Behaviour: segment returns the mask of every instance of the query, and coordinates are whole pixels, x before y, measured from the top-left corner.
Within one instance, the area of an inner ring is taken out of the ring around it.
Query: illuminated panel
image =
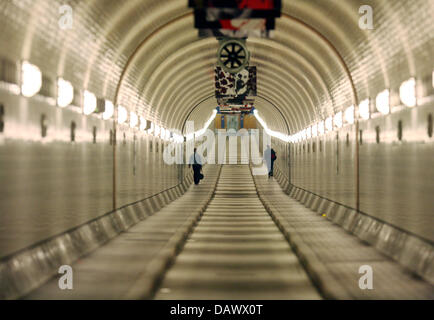
[[[133,128],[137,127],[139,120],[137,114],[134,112],[130,112],[130,127]]]
[[[58,78],[57,85],[57,105],[62,108],[63,108],[71,104],[73,100],[74,96],[74,89],[71,83],[61,78]]]
[[[121,106],[118,106],[117,111],[118,109],[117,116],[118,120],[118,124],[122,124],[126,122],[128,117],[128,113],[125,107]]]
[[[333,129],[333,119],[330,115],[330,117],[326,118],[325,123],[325,127],[327,131],[332,131]]]
[[[416,106],[417,101],[416,100],[416,82],[415,78],[411,78],[408,80],[403,82],[401,85],[399,90],[400,98],[403,104],[409,107],[413,107]]]
[[[361,102],[360,101],[359,108],[359,114],[362,119],[366,120],[370,118],[370,103],[369,99],[366,99]]]
[[[318,133],[321,135],[325,133],[325,125],[324,121],[320,121],[318,124]]]
[[[96,96],[92,93],[86,90],[84,91],[83,102],[83,112],[85,115],[89,115],[93,113],[96,110],[97,106],[97,101]]]
[[[333,124],[334,122],[335,127],[340,128],[342,127],[343,123],[343,116],[341,111],[337,113],[336,113],[333,119]]]
[[[140,117],[140,123],[139,128],[141,131],[145,131],[147,127],[147,120],[141,116]]]
[[[344,118],[345,116],[345,121],[349,124],[353,124],[354,122],[354,110],[355,110],[354,106],[349,106],[345,111]]]
[[[114,114],[114,106],[112,102],[108,100],[105,100],[105,111],[103,113],[103,119],[106,120],[110,119]]]
[[[389,90],[386,89],[378,94],[376,98],[376,107],[379,112],[385,115],[389,113],[390,111],[390,107]]]
[[[23,96],[27,97],[31,97],[40,91],[42,84],[42,75],[40,70],[37,66],[33,65],[26,61],[22,62],[22,79],[21,92]]]

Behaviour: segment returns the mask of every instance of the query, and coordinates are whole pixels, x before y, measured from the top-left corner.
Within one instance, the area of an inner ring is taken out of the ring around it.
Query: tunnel
[[[434,148],[433,129],[434,97],[434,2],[430,0],[126,0],[0,0],[0,300],[364,300],[434,300]]]

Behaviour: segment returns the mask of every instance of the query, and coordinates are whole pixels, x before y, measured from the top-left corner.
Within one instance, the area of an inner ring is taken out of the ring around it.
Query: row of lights
[[[288,135],[268,129],[267,125],[258,114],[257,110],[254,110],[254,115],[269,135],[277,138],[286,142],[297,142],[324,134],[336,128],[341,128],[345,124],[353,124],[355,120],[355,107],[350,105],[344,112],[340,111],[334,115],[328,117],[323,121],[314,124],[293,135]],[[402,83],[399,90],[400,99],[405,106],[409,107],[413,107],[417,105],[416,96],[416,82],[415,78],[410,78]],[[390,93],[387,89],[377,94],[375,101],[376,108],[381,114],[386,115],[390,113]],[[366,120],[370,119],[370,99],[365,99],[358,105],[358,114],[361,119]]]
[[[258,114],[257,110],[254,110],[254,115],[269,135],[277,138],[286,142],[296,142],[323,134],[327,131],[332,131],[334,127],[339,128],[343,127],[343,117],[347,124],[354,124],[355,106],[350,106],[344,112],[340,111],[333,116],[328,117],[325,121],[321,121],[291,136],[269,129],[264,121]],[[23,96],[30,97],[38,93],[42,85],[42,75],[40,69],[36,66],[24,61],[22,64],[22,82],[21,91]],[[58,85],[57,105],[62,108],[66,107],[72,103],[74,95],[74,89],[71,83],[61,78],[58,78],[57,87]],[[399,92],[402,103],[410,108],[416,106],[416,82],[413,77],[401,84]],[[133,112],[128,113],[127,109],[122,106],[118,106],[118,124],[124,124],[128,119],[128,114],[130,119],[129,124],[132,129],[138,126],[140,130],[146,131],[147,125],[147,120]],[[172,132],[151,122],[147,132],[156,136],[160,136],[165,140],[170,140],[172,137],[175,142],[180,142],[184,141],[184,136]],[[376,100],[376,108],[382,114],[386,114],[390,113],[390,97],[389,90],[384,90],[377,95]],[[91,114],[97,109],[97,99],[95,95],[85,89],[83,99],[83,112],[86,116]],[[361,102],[358,109],[360,118],[365,119],[370,119],[370,101],[367,99]],[[217,111],[213,109],[213,114],[208,120],[203,128],[186,136],[187,141],[195,137],[202,136],[216,116]],[[113,117],[115,108],[111,101],[105,99],[105,110],[102,116],[105,121]]]
[[[178,143],[184,141],[184,136],[178,134],[151,122],[149,128],[147,120],[133,112],[128,112],[126,108],[122,106],[117,106],[117,120],[118,124],[125,124],[129,117],[129,126],[140,130],[161,138],[168,141],[171,139]],[[31,97],[38,93],[42,86],[42,75],[40,69],[36,66],[26,61],[22,62],[22,79],[21,92],[24,97]],[[62,78],[58,78],[57,85],[57,104],[60,108],[64,108],[68,106],[73,102],[74,94],[74,89],[71,83]],[[92,114],[97,108],[97,97],[91,92],[85,90],[83,96],[83,114],[88,115]],[[105,110],[102,115],[103,120],[108,120],[113,117],[115,110],[113,103],[109,100],[105,100]]]

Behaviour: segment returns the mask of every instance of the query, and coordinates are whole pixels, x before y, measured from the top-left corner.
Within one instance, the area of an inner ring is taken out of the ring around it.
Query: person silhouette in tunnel
[[[197,148],[194,148],[194,152],[189,161],[189,169],[192,164],[193,168],[194,176],[194,181],[195,185],[198,185],[201,179],[203,179],[203,174],[201,173],[203,161],[201,156],[197,153]]]
[[[263,154],[264,158],[265,162],[266,160],[268,171],[268,176],[269,178],[273,176],[273,172],[274,162],[277,158],[276,153],[268,144],[267,147]]]

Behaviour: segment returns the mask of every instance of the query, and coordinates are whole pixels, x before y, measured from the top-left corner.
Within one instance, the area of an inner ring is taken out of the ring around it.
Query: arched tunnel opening
[[[432,115],[434,110],[434,1],[334,0],[163,0],[88,0],[2,0],[0,10],[0,299],[104,299],[217,300],[418,299],[434,299],[434,208]]]

